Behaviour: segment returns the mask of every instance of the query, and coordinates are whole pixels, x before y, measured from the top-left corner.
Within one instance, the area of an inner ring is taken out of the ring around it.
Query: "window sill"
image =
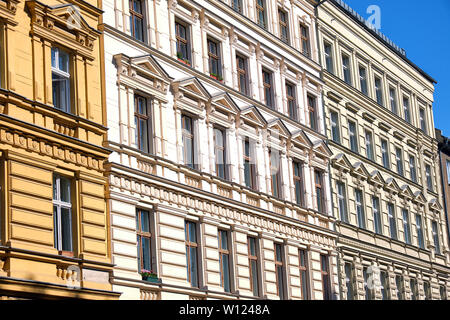
[[[58,254],[62,256],[69,257],[73,258],[74,257],[74,253],[70,251],[58,251]]]
[[[187,60],[185,60],[181,58],[177,58],[178,61],[186,65],[191,66],[191,62]]]
[[[143,275],[142,280],[144,281],[152,283],[161,284],[162,282],[161,278],[153,277],[144,277]]]

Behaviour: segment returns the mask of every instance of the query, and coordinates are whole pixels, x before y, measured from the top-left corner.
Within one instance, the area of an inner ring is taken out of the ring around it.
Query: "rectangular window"
[[[323,298],[325,300],[330,300],[332,299],[331,294],[331,287],[329,263],[329,259],[327,255],[322,255],[321,253],[320,257],[321,261],[321,276],[322,280]]]
[[[243,12],[242,0],[233,0],[231,1],[232,7],[233,9],[238,12],[242,14]]]
[[[143,0],[129,0],[130,16],[130,26],[131,36],[137,40],[144,41],[144,16],[145,10]]]
[[[267,29],[267,25],[266,6],[266,1],[264,0],[257,0],[256,2],[257,20],[258,26],[259,24],[262,28]]]
[[[362,66],[359,66],[359,72],[360,84],[361,92],[366,95],[368,95],[367,84],[367,75],[366,68]]]
[[[255,152],[252,144],[250,144],[250,140],[246,137],[243,143],[244,153],[244,172],[245,184],[248,188],[256,190],[256,162],[254,156],[254,152]]]
[[[366,227],[365,214],[363,198],[363,194],[361,190],[355,189],[355,199],[357,216],[358,224],[359,228],[365,229]]]
[[[293,161],[294,184],[295,190],[296,199],[296,203],[301,206],[305,205],[304,204],[304,195],[303,174],[303,163],[297,161]]]
[[[182,136],[184,163],[187,167],[194,168],[194,142],[193,119],[188,116],[182,115],[181,119],[182,123]]]
[[[409,159],[410,174],[411,180],[416,183],[417,183],[417,179],[416,166],[415,158],[414,156],[410,156]]]
[[[420,108],[419,113],[420,126],[421,130],[425,133],[427,133],[426,116],[425,110],[424,108]]]
[[[396,150],[396,155],[397,173],[402,176],[403,176],[404,172],[403,171],[403,156],[402,151],[401,149],[397,147]]]
[[[389,149],[388,143],[387,140],[382,139],[381,142],[381,146],[382,158],[383,166],[388,169],[390,168]]]
[[[72,209],[71,180],[56,174],[53,174],[53,208],[54,230],[54,247],[63,255],[73,256],[73,245],[72,216]]]
[[[218,80],[222,80],[222,75],[221,54],[220,43],[214,40],[210,39],[207,40],[208,52],[208,56],[209,68],[210,76]]]
[[[332,138],[334,142],[340,143],[340,139],[339,120],[339,116],[337,112],[331,112],[330,115],[331,128],[332,134]]]
[[[151,229],[151,215],[149,211],[140,209],[136,209],[136,230],[137,240],[138,262],[138,269],[141,273],[143,270],[152,271],[155,273],[152,267],[153,263],[154,256],[153,247],[153,241]]]
[[[294,120],[298,120],[297,109],[296,96],[296,92],[294,84],[286,83],[286,95],[288,108],[289,116]]]
[[[314,173],[315,179],[315,183],[316,199],[317,211],[322,212],[320,213],[325,213],[325,197],[323,183],[323,174],[320,170],[315,170]]]
[[[326,66],[326,70],[331,73],[334,73],[333,55],[332,52],[332,45],[326,42],[324,44],[324,49]]]
[[[317,110],[317,108],[316,97],[313,96],[309,94],[307,96],[308,109],[309,115],[310,128],[317,131],[318,129]]]
[[[230,258],[229,239],[229,235],[228,231],[224,230],[218,230],[219,252],[220,276],[220,286],[223,287],[225,292],[231,292],[230,269]]]
[[[271,185],[272,195],[277,198],[281,198],[281,177],[280,160],[280,156],[278,151],[273,152],[269,150],[269,160],[271,179]]]
[[[407,97],[403,97],[403,103],[404,119],[409,123],[411,123],[410,107],[409,100]]]
[[[52,91],[53,103],[54,107],[65,112],[71,112],[71,80],[70,59],[70,55],[66,52],[56,47],[51,48],[52,65],[51,69],[52,73]]]
[[[274,100],[273,83],[272,79],[273,75],[272,72],[266,71],[268,70],[263,69],[262,71],[264,90],[264,100],[267,106],[271,108],[274,108]]]
[[[351,74],[350,59],[348,55],[343,54],[342,57],[343,72],[344,80],[347,84],[351,85],[352,83],[351,78]]]
[[[375,161],[373,143],[372,132],[368,131],[367,130],[365,134],[366,142],[366,152],[367,158],[373,161]]]
[[[388,290],[389,288],[388,275],[386,271],[381,271],[380,274],[380,282],[381,288],[382,300],[387,300],[389,299]]]
[[[431,166],[427,164],[425,165],[425,169],[427,185],[428,190],[433,191],[433,183],[432,179]]]
[[[422,223],[422,219],[421,215],[417,214],[416,215],[416,227],[418,242],[418,246],[423,249],[425,249],[424,242],[424,237]]]
[[[346,196],[345,184],[341,182],[337,182],[337,188],[338,194],[337,192],[339,214],[341,221],[348,223],[349,222],[348,217],[347,207]]]
[[[354,300],[354,281],[352,264],[350,263],[345,263],[344,270],[345,268],[345,274],[346,292],[347,290],[346,295],[347,300]]]
[[[348,121],[349,138],[350,144],[350,149],[354,152],[358,153],[358,139],[357,132],[356,123],[352,121]]]
[[[402,210],[403,220],[404,237],[404,241],[408,244],[411,244],[411,234],[410,225],[409,214],[408,210],[404,209]]]
[[[196,223],[189,221],[185,221],[185,242],[186,252],[187,274],[187,280],[191,285],[193,287],[199,287],[199,282],[198,275],[199,277],[198,264],[198,252],[197,229]]]
[[[375,82],[374,80],[375,86],[376,100],[379,105],[384,105],[383,100],[383,93],[382,82],[381,78],[377,77],[375,77]]]
[[[441,284],[440,289],[440,298],[442,301],[447,300],[446,290],[445,286],[442,286]]]
[[[223,179],[228,179],[229,177],[226,160],[226,136],[224,130],[218,128],[214,128],[214,138],[215,154],[216,172],[217,176]]]
[[[279,22],[280,34],[280,39],[284,42],[288,44],[289,44],[289,34],[288,13],[280,9],[278,11]]]
[[[365,300],[373,300],[373,290],[369,285],[369,278],[368,269],[367,267],[363,267],[364,288],[365,290]]]
[[[433,240],[435,248],[435,252],[436,254],[440,254],[440,243],[439,238],[438,225],[436,221],[433,221],[432,224],[432,230]]]
[[[411,300],[417,300],[417,283],[416,279],[410,279],[410,284],[411,296]]]
[[[395,277],[397,292],[397,299],[400,300],[405,300],[404,297],[404,281],[403,276],[399,275],[396,275]]]
[[[249,259],[250,279],[250,283],[252,292],[255,297],[259,297],[260,295],[259,284],[259,257],[257,243],[257,239],[253,237],[248,237],[248,251]]]
[[[239,91],[244,94],[248,95],[249,93],[249,89],[248,82],[249,84],[248,77],[248,67],[247,58],[244,57],[239,55],[236,55],[236,61],[238,77],[238,83]]]
[[[134,115],[136,131],[135,132],[135,139],[138,149],[145,153],[150,153],[150,138],[149,140],[150,134],[150,112],[147,99],[139,95],[135,95],[134,97],[135,111]]]
[[[178,22],[175,22],[176,36],[176,40],[177,58],[189,64],[190,65],[191,64],[190,57],[190,43],[189,30],[188,26],[185,25]]]
[[[286,299],[285,298],[285,294],[286,288],[285,289],[284,267],[284,259],[283,254],[284,256],[283,245],[275,243],[275,258],[276,276],[277,294],[280,298],[280,300]]]
[[[372,200],[373,209],[374,221],[374,227],[375,233],[379,234],[383,234],[382,229],[382,219],[380,209],[380,202],[378,198],[377,197],[373,197]]]
[[[309,29],[306,25],[302,24],[300,24],[300,28],[301,44],[301,50],[302,54],[308,57],[310,56],[310,36]]]
[[[450,184],[450,161],[448,160],[446,160],[446,164],[447,178],[447,183]]]
[[[390,231],[390,235],[392,239],[397,240],[397,227],[395,210],[395,206],[391,203],[389,203],[388,206],[388,212]]]
[[[302,299],[304,300],[308,300],[310,299],[309,288],[309,275],[308,258],[308,254],[306,250],[300,248],[299,253],[299,264],[300,276]]]
[[[423,283],[425,296],[425,300],[432,300],[432,297],[430,283],[428,281],[424,281]]]
[[[389,90],[389,95],[391,111],[395,114],[398,115],[397,102],[397,95],[396,90],[392,87],[390,87]]]

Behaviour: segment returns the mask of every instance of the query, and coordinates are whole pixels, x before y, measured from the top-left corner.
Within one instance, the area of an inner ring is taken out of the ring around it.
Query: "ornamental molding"
[[[5,1],[0,1],[0,19],[8,24],[15,26],[19,23],[18,22],[15,18],[15,15],[17,11],[17,5],[21,2],[18,0],[3,0]]]

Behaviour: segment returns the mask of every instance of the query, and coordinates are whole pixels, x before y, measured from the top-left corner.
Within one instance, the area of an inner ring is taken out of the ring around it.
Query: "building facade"
[[[440,165],[441,175],[442,190],[443,190],[442,194],[443,198],[442,201],[444,208],[446,216],[447,226],[449,232],[448,236],[450,237],[450,226],[449,222],[450,202],[450,142],[448,137],[443,136],[441,130],[436,129],[436,138],[438,141],[438,149]]]
[[[103,115],[102,80],[100,61],[100,33],[97,27],[102,13],[95,1],[41,1],[6,0],[0,1],[1,59],[0,118],[1,194],[0,236],[0,295],[1,299],[16,298],[58,298],[117,299],[121,293],[113,292],[109,277],[113,267],[109,249],[105,194],[106,179],[103,165],[110,152],[102,146],[106,131]]]
[[[331,214],[329,167],[330,151],[326,144],[319,59],[316,37],[314,3],[307,1],[138,1],[103,0],[104,19],[101,26],[104,36],[108,140],[107,145],[113,152],[106,167],[109,181],[108,209],[111,214],[111,247],[114,265],[113,290],[122,292],[121,299],[336,299],[338,291],[335,221]]]
[[[337,221],[338,243],[338,258],[341,299],[447,299],[450,290],[448,237],[444,211],[442,205],[442,189],[432,109],[434,85],[435,81],[406,58],[405,52],[380,33],[367,26],[364,20],[340,0],[328,0],[317,7],[318,35],[324,85],[323,89],[327,134],[332,152],[331,167],[333,213]]]

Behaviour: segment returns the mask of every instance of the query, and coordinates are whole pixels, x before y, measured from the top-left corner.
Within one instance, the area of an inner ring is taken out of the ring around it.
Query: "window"
[[[278,11],[279,22],[280,34],[280,39],[284,42],[288,44],[289,44],[289,32],[288,17],[288,13],[280,9]]]
[[[360,84],[361,92],[366,95],[368,95],[367,84],[367,75],[366,68],[362,66],[359,66],[359,70]]]
[[[303,162],[293,161],[294,184],[295,190],[296,203],[301,206],[305,205],[304,204],[304,195],[303,174]]]
[[[389,95],[391,110],[394,114],[398,115],[397,102],[397,97],[396,99],[397,94],[395,89],[392,87],[390,87],[389,90]]]
[[[337,112],[331,112],[330,115],[331,128],[332,134],[332,138],[334,142],[340,143],[340,139],[339,120],[339,116]]]
[[[436,254],[440,254],[440,245],[439,238],[438,225],[436,221],[433,221],[432,224],[432,232],[434,245]]]
[[[375,86],[376,100],[379,105],[384,105],[383,100],[383,93],[382,82],[381,78],[377,77],[375,77]]]
[[[302,24],[300,24],[300,28],[301,44],[301,50],[302,54],[308,57],[310,56],[310,42],[309,29],[306,25]]]
[[[289,116],[294,120],[298,120],[297,110],[296,95],[296,91],[294,85],[289,83],[286,83],[286,95],[288,108]]]
[[[407,244],[411,244],[411,234],[410,227],[409,214],[408,210],[404,209],[402,210],[403,218],[403,222],[404,236],[404,240]]]
[[[129,0],[130,16],[130,26],[131,36],[137,40],[144,41],[144,11],[145,13],[144,5],[142,0]]]
[[[246,137],[243,143],[244,145],[244,172],[245,184],[248,188],[255,189],[256,189],[256,165],[254,157],[254,149],[252,144],[251,146],[249,139],[247,138]]]
[[[221,279],[220,280],[220,286],[223,287],[225,292],[231,292],[230,269],[230,259],[229,240],[228,231],[223,230],[219,230],[218,234],[219,248],[219,253],[220,275]]]
[[[424,242],[424,237],[422,223],[422,217],[418,214],[416,214],[416,227],[418,242],[418,246],[423,249],[425,249]]]
[[[346,292],[346,296],[347,300],[354,300],[354,283],[352,263],[345,263],[344,269],[345,273]]]
[[[431,290],[430,283],[428,281],[424,281],[423,283],[425,296],[425,300],[432,300]]]
[[[194,142],[193,123],[193,119],[186,115],[182,115],[181,119],[182,123],[182,140],[183,146],[184,164],[191,168],[194,168]]]
[[[220,43],[214,40],[210,39],[207,40],[208,51],[209,71],[211,76],[216,79],[218,80],[222,80],[222,73],[221,58]]]
[[[372,136],[372,132],[368,131],[367,130],[365,134],[366,140],[366,152],[367,158],[373,161],[375,160],[374,154],[373,141]]]
[[[445,286],[442,286],[441,284],[440,289],[440,299],[443,300],[447,300],[446,294],[446,290]]]
[[[409,159],[410,174],[411,180],[416,183],[417,183],[417,176],[416,169],[415,158],[414,156],[410,156]]]
[[[56,174],[53,174],[53,208],[54,230],[54,246],[62,255],[73,255],[72,215],[72,211],[71,180]]]
[[[447,178],[447,183],[450,184],[450,161],[448,160],[446,160],[446,164]]]
[[[275,152],[269,151],[269,156],[271,180],[271,185],[272,195],[275,197],[280,198],[281,196],[281,176],[280,161],[280,157],[279,153],[276,149]]]
[[[177,55],[178,59],[183,61],[189,64],[189,66],[191,62],[190,59],[190,49],[189,28],[185,25],[178,22],[177,22],[175,23],[176,35],[176,43]]]
[[[242,1],[243,0],[233,0],[231,1],[232,7],[233,9],[238,12],[242,14],[243,13],[242,8],[243,10]]]
[[[389,151],[388,143],[387,140],[382,139],[381,142],[381,146],[382,158],[383,166],[388,169],[390,168]]]
[[[391,203],[389,203],[388,206],[388,212],[390,231],[390,237],[395,240],[397,240],[397,228],[396,221],[395,206]]]
[[[308,110],[309,114],[310,128],[317,131],[318,129],[317,111],[316,102],[316,97],[313,96],[309,94],[307,96]]]
[[[342,57],[343,72],[344,80],[347,84],[351,85],[352,83],[351,78],[350,59],[348,55],[343,54]]]
[[[257,0],[256,3],[257,17],[257,21],[258,25],[265,29],[267,28],[267,24],[266,7],[265,9],[266,4],[265,0]]]
[[[396,155],[397,173],[402,176],[403,176],[403,161],[402,150],[400,148],[396,147]]]
[[[315,170],[314,173],[315,179],[315,183],[316,199],[317,211],[322,212],[320,213],[325,213],[325,197],[323,185],[323,174],[320,170]]]
[[[330,273],[328,257],[327,255],[322,255],[321,253],[320,257],[321,263],[321,276],[322,280],[323,298],[325,300],[331,300],[331,288]]]
[[[215,152],[215,156],[216,172],[217,176],[223,179],[228,179],[229,177],[226,161],[226,138],[224,130],[218,128],[214,128],[214,138]]]
[[[430,165],[426,164],[425,167],[426,176],[427,186],[428,190],[433,191],[433,185],[431,169]]]
[[[284,254],[282,245],[276,243],[275,246],[275,258],[276,276],[277,294],[280,298],[280,300],[286,299],[285,298],[285,294],[286,287],[285,289],[284,267],[284,259],[283,254]]]
[[[357,215],[358,224],[359,228],[365,229],[366,227],[365,214],[363,199],[363,194],[361,190],[355,189],[355,199]]]
[[[187,274],[187,281],[190,282],[192,287],[199,287],[198,274],[199,276],[198,267],[198,249],[196,223],[189,221],[185,221],[185,242],[186,252]]]
[[[149,211],[144,210],[140,209],[136,209],[136,228],[137,240],[138,262],[138,269],[140,273],[142,269],[143,270],[152,270],[153,261],[154,257],[153,246],[153,242],[151,228],[151,216]]]
[[[419,114],[420,126],[421,130],[425,133],[427,133],[426,116],[425,110],[424,108],[420,108],[419,110]]]
[[[369,287],[369,276],[368,269],[367,267],[363,267],[364,288],[365,290],[365,300],[373,300],[373,297],[372,288]]]
[[[310,299],[309,288],[309,277],[308,258],[308,254],[306,250],[300,248],[299,253],[299,263],[300,277],[301,287],[302,299],[304,300],[308,300]]]
[[[404,281],[403,276],[399,275],[396,275],[395,278],[396,285],[397,291],[397,299],[400,300],[404,300]]]
[[[417,283],[416,279],[410,279],[410,284],[411,296],[411,300],[417,300]]]
[[[135,139],[138,149],[145,153],[150,153],[150,138],[149,140],[150,132],[150,125],[149,118],[150,112],[148,104],[147,99],[139,95],[135,95],[134,97],[135,111],[134,116],[135,114],[135,124],[136,128],[135,135]]]
[[[268,71],[263,69],[262,71],[264,90],[264,100],[267,106],[271,108],[274,108],[274,94],[273,90],[272,73]]]
[[[259,257],[257,243],[257,239],[253,237],[248,237],[248,246],[250,277],[250,283],[252,292],[255,297],[259,297],[260,295],[259,284]]]
[[[380,203],[379,198],[375,197],[373,197],[372,200],[374,220],[374,227],[375,233],[379,234],[383,234],[382,229],[382,221],[380,209]]]
[[[352,121],[348,121],[349,138],[350,144],[350,149],[354,152],[358,153],[358,141],[357,134],[356,123]]]
[[[404,119],[409,123],[411,123],[410,107],[409,103],[409,99],[407,97],[403,97],[403,101]]]
[[[337,188],[338,194],[337,192],[339,214],[341,221],[348,223],[349,222],[348,217],[347,206],[346,199],[346,195],[345,184],[341,182],[337,182]]]
[[[52,63],[52,82],[53,104],[56,108],[65,112],[71,112],[71,82],[70,59],[70,55],[66,52],[56,47],[52,47],[51,51]]]
[[[236,55],[236,59],[238,78],[238,83],[239,91],[244,94],[248,95],[249,94],[249,90],[248,83],[249,83],[248,79],[248,75],[247,58],[244,57],[239,55]]]
[[[388,283],[388,279],[389,279],[386,271],[382,271],[380,272],[381,292],[382,296],[382,300],[387,300],[389,299],[388,292],[388,287],[389,289]]]
[[[325,60],[326,66],[326,70],[331,73],[334,73],[333,55],[332,52],[332,45],[326,42],[325,41],[324,46]]]

